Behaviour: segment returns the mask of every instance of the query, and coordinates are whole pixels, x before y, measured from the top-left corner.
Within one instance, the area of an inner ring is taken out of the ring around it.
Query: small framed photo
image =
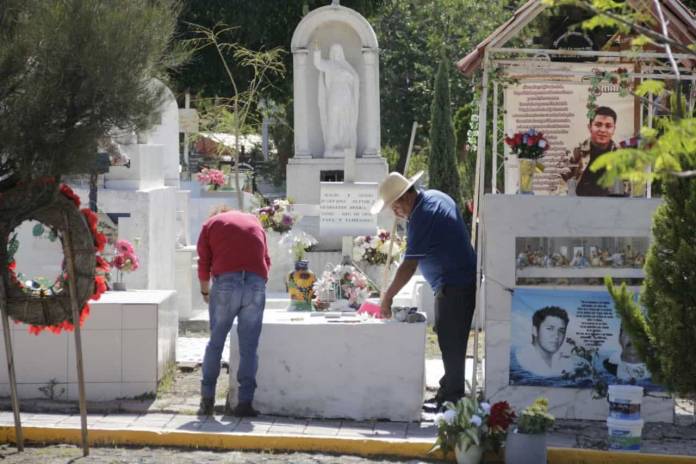
[[[584,247],[582,246],[575,246],[577,247],[573,247],[573,257],[583,257],[584,255]]]
[[[589,249],[590,258],[594,258],[598,256],[597,249],[597,247],[595,246],[590,246]]]
[[[568,247],[566,246],[561,246],[559,252],[561,256],[568,258]]]

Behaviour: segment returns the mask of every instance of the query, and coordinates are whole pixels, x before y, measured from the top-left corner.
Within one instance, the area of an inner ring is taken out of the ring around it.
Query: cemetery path
[[[418,460],[398,461],[376,458],[364,458],[352,456],[341,456],[321,454],[293,453],[258,453],[231,451],[190,451],[174,449],[152,448],[91,448],[89,457],[83,458],[81,448],[70,445],[61,445],[36,448],[25,448],[24,453],[16,453],[16,449],[3,445],[0,449],[0,459],[5,464],[65,464],[75,462],[75,464],[118,464],[122,463],[157,464],[163,463],[172,464],[213,464],[217,463],[234,464],[278,464],[282,463],[305,464],[327,464],[331,463],[350,464],[373,464],[401,462],[416,464],[427,462]]]

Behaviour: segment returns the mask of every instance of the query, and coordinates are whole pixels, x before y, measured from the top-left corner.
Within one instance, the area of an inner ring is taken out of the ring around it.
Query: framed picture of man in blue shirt
[[[391,317],[391,308],[394,297],[419,269],[435,294],[435,316],[434,327],[442,354],[445,373],[440,380],[440,387],[434,399],[439,410],[445,401],[455,401],[464,396],[464,372],[467,344],[475,307],[476,279],[476,258],[463,217],[454,200],[445,193],[435,190],[422,190],[415,187],[423,171],[408,179],[396,172],[391,172],[379,186],[379,200],[373,205],[371,212],[376,215],[385,208],[390,208],[397,218],[407,220],[407,246],[404,258],[391,282],[383,292],[381,300],[381,310],[383,317]]]

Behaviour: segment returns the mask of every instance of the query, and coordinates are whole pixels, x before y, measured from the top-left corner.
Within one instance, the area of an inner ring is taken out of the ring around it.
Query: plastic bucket
[[[624,420],[638,420],[641,416],[640,412],[643,393],[643,387],[625,385],[610,385],[608,390],[609,412],[609,418]]]
[[[624,420],[609,418],[607,419],[608,433],[608,449],[618,451],[639,451],[643,424],[643,420]]]

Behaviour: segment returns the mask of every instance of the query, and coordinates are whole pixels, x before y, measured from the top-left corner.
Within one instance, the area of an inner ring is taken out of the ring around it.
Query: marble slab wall
[[[507,400],[516,408],[526,407],[537,397],[544,396],[549,399],[552,414],[560,418],[605,420],[608,413],[607,399],[592,399],[592,389],[555,388],[509,385],[510,350],[511,290],[515,288],[515,237],[649,237],[653,213],[660,200],[637,198],[603,198],[518,195],[485,195],[482,208],[482,263],[485,280],[482,294],[484,305],[486,365],[485,374],[486,395],[495,401]],[[643,397],[642,418],[647,421],[672,422],[674,406],[671,399]],[[544,288],[602,290],[604,286],[562,287],[548,286]]]

